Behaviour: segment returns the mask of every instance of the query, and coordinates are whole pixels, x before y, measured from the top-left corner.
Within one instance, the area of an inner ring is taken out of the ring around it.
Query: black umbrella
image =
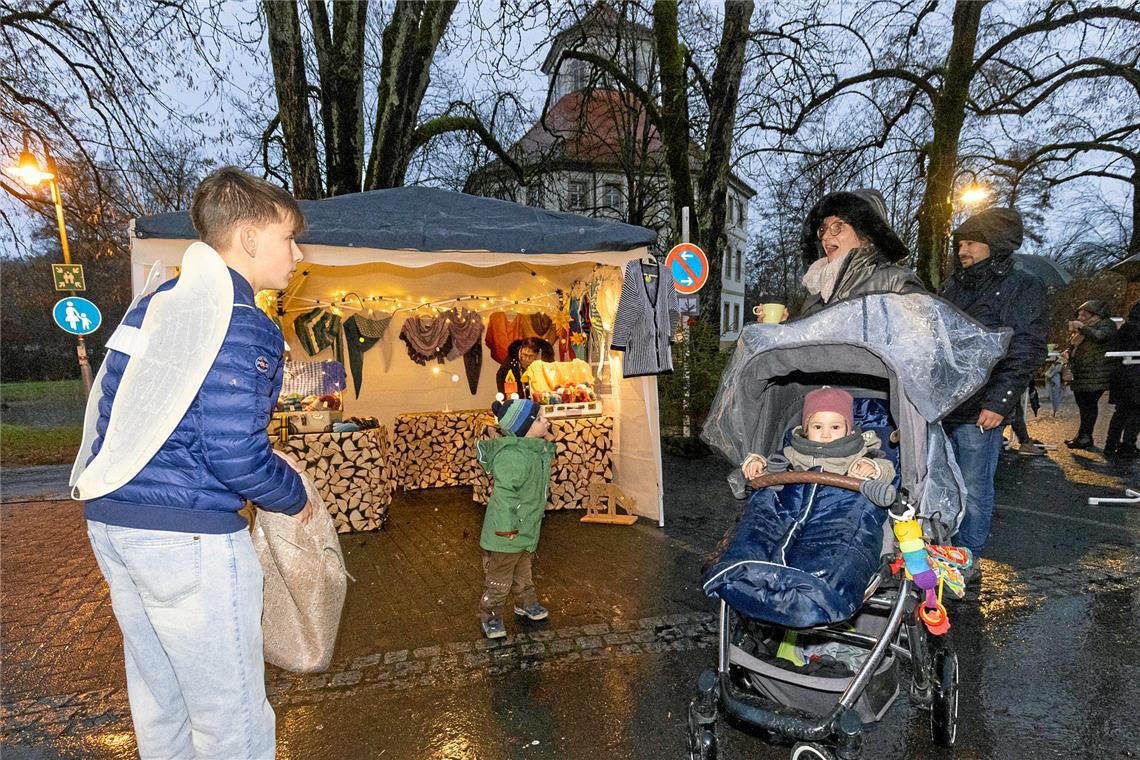
[[[1128,280],[1134,282],[1140,280],[1140,254],[1136,254],[1109,267],[1109,270],[1122,275]]]
[[[1015,265],[1019,268],[1038,278],[1047,287],[1061,287],[1068,284],[1072,281],[1072,275],[1056,261],[1046,257],[1028,254],[1014,254]]]

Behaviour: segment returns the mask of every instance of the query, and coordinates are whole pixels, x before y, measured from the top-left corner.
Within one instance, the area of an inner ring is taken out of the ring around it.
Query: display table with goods
[[[388,433],[383,425],[370,428],[343,432],[312,433],[272,438],[275,447],[294,456],[313,481],[324,500],[339,533],[376,530],[382,527],[396,487],[396,478],[392,461]]]
[[[332,516],[338,533],[381,529],[396,486],[387,431],[374,417],[343,417],[342,406],[346,375],[342,363],[334,361],[286,361],[283,366],[281,392],[269,426],[270,437],[275,447],[294,456],[314,482]]]
[[[484,427],[495,422],[495,417],[488,409],[398,414],[395,418],[392,439],[392,458],[399,486],[406,490],[474,484],[481,468],[477,460],[475,444]]]
[[[553,461],[547,509],[585,509],[589,496],[590,482],[613,482],[613,419],[607,415],[575,418],[551,419],[547,438],[555,443],[555,456]],[[474,483],[474,501],[485,505],[490,495],[490,478],[479,468]],[[480,436],[489,439],[503,435],[493,420],[483,426]]]

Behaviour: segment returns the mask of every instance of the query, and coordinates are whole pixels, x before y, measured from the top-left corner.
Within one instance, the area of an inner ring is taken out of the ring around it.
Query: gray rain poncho
[[[938,421],[984,384],[994,364],[1005,354],[1011,331],[989,331],[947,302],[926,294],[879,294],[837,303],[811,316],[779,325],[756,324],[745,327],[725,372],[701,437],[736,465],[750,452],[766,455],[781,448],[787,429],[799,423],[804,394],[821,385],[841,386],[857,397],[887,398],[899,434],[901,486],[907,490],[932,538],[945,541],[957,529],[965,502],[965,489],[948,439]],[[737,468],[728,480],[737,498],[744,497],[743,475]]]

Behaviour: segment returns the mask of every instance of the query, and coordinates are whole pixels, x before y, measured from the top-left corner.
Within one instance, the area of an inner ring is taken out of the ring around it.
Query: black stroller
[[[859,758],[864,725],[880,720],[900,692],[900,663],[909,666],[909,698],[929,714],[932,741],[947,748],[955,742],[959,682],[957,658],[928,592],[898,568],[894,523],[909,519],[927,542],[945,544],[957,528],[964,505],[964,488],[947,439],[937,421],[981,386],[1006,349],[1008,333],[987,331],[947,303],[927,295],[872,295],[833,306],[814,316],[782,325],[758,325],[745,328],[724,377],[702,437],[737,464],[750,452],[777,452],[799,418],[805,393],[824,385],[843,387],[855,397],[856,425],[878,433],[885,454],[897,462],[897,488],[876,494],[882,509],[860,493],[862,480],[817,471],[770,473],[753,482],[756,488],[739,522],[718,548],[705,573],[705,593],[720,600],[717,668],[703,672],[689,710],[689,756],[695,760],[717,757],[717,722],[720,714],[760,730],[770,741],[793,744],[791,758]],[[743,476],[738,469],[729,480],[737,496],[744,496]]]

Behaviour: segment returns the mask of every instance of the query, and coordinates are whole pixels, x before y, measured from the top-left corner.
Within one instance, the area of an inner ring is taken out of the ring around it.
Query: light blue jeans
[[[124,528],[88,520],[88,534],[100,568],[109,585],[114,613],[123,634],[128,694],[139,753],[142,758],[223,758],[227,760],[275,757],[275,716],[265,694],[262,630],[263,575],[247,530],[226,534],[197,534]]]
[[[976,556],[980,554],[990,534],[995,492],[994,479],[1002,445],[1004,424],[982,433],[975,424],[963,424],[956,427],[950,435],[951,444],[967,490],[966,511],[957,533],[953,540],[954,545],[970,549]]]

